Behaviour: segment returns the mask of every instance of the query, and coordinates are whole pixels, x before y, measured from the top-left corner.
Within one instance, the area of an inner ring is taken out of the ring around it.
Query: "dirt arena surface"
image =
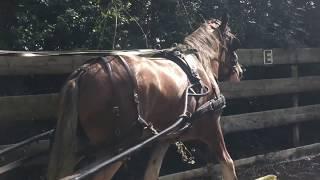
[[[320,178],[320,155],[319,155],[315,157],[309,157],[294,161],[274,164],[257,164],[253,166],[246,166],[238,168],[237,171],[239,178],[239,180],[251,180],[264,176],[271,174],[276,175],[278,179],[279,180],[319,180]]]

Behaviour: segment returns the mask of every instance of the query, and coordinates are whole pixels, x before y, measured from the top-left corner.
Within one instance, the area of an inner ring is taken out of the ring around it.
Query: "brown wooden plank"
[[[108,54],[119,54],[124,55],[131,54],[144,56],[148,56],[156,52],[156,50],[148,49],[140,49],[142,50],[120,51],[112,51],[108,50],[102,51],[95,50],[91,51],[45,51],[41,52],[15,51],[0,51],[0,75],[18,75],[41,74],[60,74],[69,73],[82,64],[87,60],[95,57],[104,56]]]
[[[320,76],[305,76],[307,77],[292,78],[270,79],[256,80],[252,80],[242,81],[238,83],[228,83],[230,82],[221,83],[220,85],[222,93],[229,99],[236,98],[242,98],[259,96],[263,96],[281,94],[285,94],[305,92],[312,91],[320,91]]]
[[[36,95],[20,96],[16,96],[0,97],[0,117],[1,123],[7,122],[11,122],[23,120],[45,120],[55,118],[57,110],[58,104],[58,94],[45,94],[43,95]]]
[[[76,52],[44,52],[41,54],[51,54],[51,56],[33,54],[24,54],[23,52],[17,51],[15,55],[5,55],[11,51],[3,52],[0,56],[0,75],[14,75],[37,74],[56,74],[69,73],[86,60],[90,59],[90,58],[104,55],[104,53],[131,54],[141,55],[146,56],[154,51],[152,50],[137,50],[135,51],[98,51]],[[274,64],[290,64],[313,63],[320,63],[320,48],[302,48],[298,49],[273,49],[273,59]],[[264,66],[263,57],[263,49],[240,49],[238,52],[240,63],[246,66]],[[56,56],[60,53],[65,54],[61,56]],[[10,52],[15,53],[15,51]]]
[[[278,64],[293,64],[314,63],[320,63],[320,48],[297,48],[293,49],[272,49],[273,53],[273,64],[277,65]],[[238,52],[239,59],[240,63],[246,66],[264,66],[263,49],[240,49]]]
[[[0,179],[8,179],[5,177],[11,173],[11,177],[18,172],[14,171],[16,169],[21,167],[25,167],[35,165],[41,165],[45,166],[48,164],[49,146],[49,141],[47,140],[42,140],[40,141],[29,145],[11,152],[0,159]],[[1,149],[4,147],[11,146],[9,145],[2,145],[0,148]],[[19,177],[17,174],[17,178]],[[22,178],[21,175],[20,178]]]
[[[0,56],[0,75],[17,75],[40,74],[60,74],[69,73],[73,71],[77,67],[87,60],[94,56],[46,56],[28,57],[6,56]]]
[[[223,126],[224,132],[227,133],[272,127],[290,124],[312,120],[320,120],[320,106],[318,103],[317,105],[313,105],[291,108],[281,109],[259,112],[228,116],[224,116],[221,121]],[[24,96],[4,97],[0,98],[0,117],[1,123],[6,122],[22,121],[55,119],[58,105],[58,101],[57,94],[45,94],[47,95]]]
[[[225,134],[230,133],[251,130],[275,127],[302,122],[314,120],[320,120],[320,104],[315,104],[317,105],[312,105],[297,107],[281,109],[272,110],[259,112],[250,113],[235,115],[227,116],[223,116],[221,119],[222,126]]]
[[[14,150],[2,157],[6,157],[1,159],[0,160],[0,166],[2,166],[13,160],[20,158],[29,154],[29,155],[34,154],[45,151],[48,151],[50,143],[49,140],[40,140],[40,141],[32,143],[31,143],[20,148]],[[0,150],[8,147],[11,146],[16,145],[14,144],[10,144],[8,145],[0,145]]]

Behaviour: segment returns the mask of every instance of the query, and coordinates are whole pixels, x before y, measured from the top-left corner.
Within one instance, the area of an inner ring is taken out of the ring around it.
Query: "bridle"
[[[220,50],[219,57],[217,60],[215,59],[219,64],[219,66],[227,67],[227,68],[229,71],[228,75],[230,75],[232,73],[236,73],[237,71],[237,65],[239,64],[237,54],[232,51],[233,55],[237,57],[231,58],[229,58],[229,63],[226,63],[226,55],[229,50],[229,48],[227,48],[226,39],[226,33],[221,31],[219,28],[215,28],[219,35],[219,42]],[[224,59],[222,62],[222,58],[224,55]],[[239,78],[241,78],[241,74],[239,74]],[[215,76],[217,76],[216,74]],[[224,43],[221,43],[222,42]]]

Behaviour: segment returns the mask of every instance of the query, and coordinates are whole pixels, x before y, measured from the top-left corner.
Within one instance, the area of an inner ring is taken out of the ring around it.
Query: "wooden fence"
[[[69,73],[87,59],[97,56],[97,53],[88,53],[85,55],[74,55],[66,53],[61,56],[30,55],[20,56],[4,55],[0,56],[0,75],[19,75],[42,74],[56,74]],[[221,83],[222,91],[228,99],[253,97],[283,94],[292,94],[311,91],[320,91],[320,76],[308,76],[302,77],[294,76],[289,78],[252,80],[248,80],[237,83]],[[320,111],[317,111],[320,105],[312,105],[310,106],[296,107],[284,109],[280,109],[263,112],[249,113],[223,117],[222,121],[225,132],[232,132],[270,127],[319,119],[320,115]],[[55,119],[57,104],[57,94],[43,94],[41,95],[13,96],[5,97],[0,97],[0,122],[5,122]],[[320,63],[320,49],[273,49],[273,64],[266,65],[264,61],[264,50],[260,49],[243,49],[238,52],[240,62],[245,66],[272,66],[282,64],[287,64],[293,66],[300,64],[315,63]],[[104,54],[100,52],[98,55]]]
[[[239,83],[221,83],[221,89],[227,99],[233,99],[286,94],[292,95],[292,107],[258,112],[224,116],[221,121],[225,133],[229,133],[259,129],[294,124],[293,138],[296,146],[299,146],[299,123],[315,120],[320,120],[320,104],[309,105],[305,106],[298,106],[299,98],[297,94],[300,93],[320,91],[320,76],[307,76],[299,77],[297,72],[300,64],[305,64],[320,63],[320,48],[305,49],[272,49],[272,53],[261,49],[243,49],[238,52],[240,63],[247,67],[286,65],[291,66],[291,77],[275,79],[245,80]],[[87,59],[111,52],[109,51],[93,51],[84,53],[62,52],[63,55],[56,56],[59,52],[50,52],[53,56],[47,56],[45,54],[20,54],[20,52],[4,52],[0,51],[0,75],[10,76],[11,75],[24,75],[47,74],[56,75],[69,73],[81,64]],[[56,119],[56,115],[58,102],[58,94],[40,94],[38,95],[12,96],[0,97],[0,123],[15,123],[34,120],[44,121]],[[148,54],[149,50],[135,52],[139,54]],[[120,54],[132,53],[131,52],[116,52]]]
[[[51,56],[47,56],[42,54],[33,54],[31,53],[17,56],[18,53],[4,53],[0,51],[0,75],[17,75],[40,74],[55,74],[68,73],[70,72],[81,64],[86,60],[90,58],[109,53],[112,51],[103,51],[87,53],[80,53],[79,52],[77,56],[76,53],[60,52],[51,52]],[[273,59],[273,63],[268,65],[292,64],[319,63],[320,52],[320,48],[304,48],[302,49],[272,49]],[[242,49],[238,51],[241,64],[248,66],[265,66],[264,59],[264,49]],[[144,55],[150,53],[148,50],[140,51],[131,52],[130,51],[122,52],[116,52],[116,54],[124,54],[129,53],[142,54]],[[63,55],[58,56],[56,55],[62,53]]]

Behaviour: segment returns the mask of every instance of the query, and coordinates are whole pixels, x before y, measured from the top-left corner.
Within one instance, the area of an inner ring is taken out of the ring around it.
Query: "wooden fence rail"
[[[94,57],[106,55],[111,53],[111,51],[94,51],[73,53],[69,52],[49,52],[43,53],[40,55],[29,52],[24,54],[20,54],[20,56],[13,56],[14,51],[6,51],[7,53],[0,51],[0,75],[17,75],[40,74],[60,74],[69,73],[81,64],[87,60]],[[273,49],[273,64],[291,64],[320,63],[320,48],[303,48],[299,49]],[[264,60],[263,49],[241,49],[238,51],[239,59],[240,63],[246,66],[264,66]],[[153,51],[151,50],[142,50],[138,51],[119,51],[115,54],[141,54],[147,56]],[[51,54],[51,56],[45,56],[46,53]],[[58,53],[62,53],[62,56],[57,56]]]
[[[312,105],[297,107],[288,108],[280,109],[265,111],[250,113],[228,116],[223,116],[221,122],[225,133],[229,133],[243,131],[275,127],[303,122],[307,121],[316,120],[320,120],[320,104]]]
[[[279,109],[274,110],[250,113],[228,116],[222,117],[222,125],[225,132],[226,133],[236,132],[250,130],[273,127],[307,121],[314,120],[320,120],[320,104],[316,104],[318,105],[313,105],[289,108]],[[0,97],[0,117],[1,123],[8,122],[14,122],[36,120],[41,120],[56,119],[58,100],[58,94],[47,94],[45,95],[22,96],[4,97]]]
[[[222,83],[220,86],[224,95],[229,99],[240,98],[252,97],[259,96],[263,96],[281,94],[286,94],[306,92],[313,91],[320,91],[320,76],[307,76],[305,77],[290,78],[272,79],[254,80],[250,80],[242,81],[238,83],[228,83],[230,82]]]
[[[19,121],[45,120],[52,119],[56,118],[58,103],[58,94],[46,94],[44,95],[38,95],[18,96],[14,96],[0,97],[0,122],[5,123],[9,122],[13,124]]]
[[[277,65],[284,64],[298,64],[315,63],[319,63],[320,61],[320,48],[299,48],[297,49],[272,49],[273,53],[273,64]],[[248,66],[261,66],[265,65],[264,62],[264,58],[263,49],[241,49],[238,51],[239,59],[240,63],[245,65]]]

